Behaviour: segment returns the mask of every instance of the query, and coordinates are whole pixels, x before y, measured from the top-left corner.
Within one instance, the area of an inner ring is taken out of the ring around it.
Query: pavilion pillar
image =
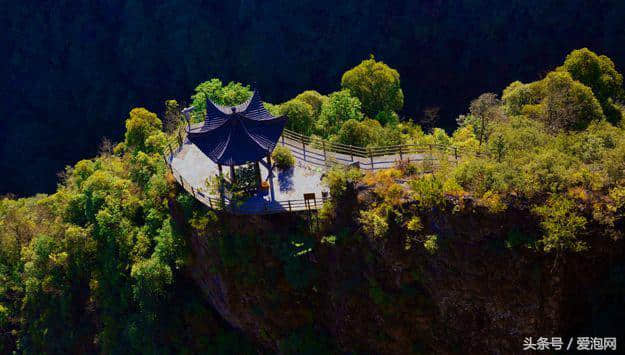
[[[218,188],[219,190],[220,198],[221,200],[223,205],[225,205],[224,183],[223,176],[223,172],[222,165],[220,164],[218,164],[219,176],[220,179]]]
[[[233,183],[233,185],[236,181],[236,177],[234,164],[230,166],[230,171],[231,183]]]
[[[258,161],[256,161],[255,164],[255,169],[257,184],[259,191],[262,187],[262,180],[260,168],[260,165]]]
[[[267,154],[267,161],[269,173],[268,177],[270,188],[270,194],[271,202],[275,201],[275,194],[273,182],[273,168],[271,158],[271,154]]]

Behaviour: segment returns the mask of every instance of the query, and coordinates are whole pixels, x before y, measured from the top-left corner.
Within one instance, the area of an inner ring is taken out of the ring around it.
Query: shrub
[[[432,255],[436,253],[438,249],[438,245],[437,241],[438,239],[436,235],[428,235],[425,240],[423,244],[425,249]]]
[[[542,218],[542,226],[544,234],[540,242],[545,252],[554,250],[559,252],[565,250],[582,251],[587,248],[585,242],[579,240],[578,237],[585,227],[586,223],[586,219],[578,213],[576,205],[574,201],[563,196],[553,195],[544,206],[535,207],[533,211]]]
[[[423,226],[421,220],[418,216],[414,216],[408,221],[407,225],[407,229],[410,231],[417,232],[421,230],[422,230]]]
[[[291,168],[295,165],[295,159],[293,155],[289,149],[285,147],[281,146],[277,146],[272,153],[272,157],[276,166],[281,170],[287,170]]]
[[[336,166],[328,171],[323,181],[326,186],[328,186],[331,195],[333,199],[341,199],[349,189],[353,188],[356,183],[362,179],[363,175],[359,169],[353,168],[348,169],[338,166]]]
[[[385,218],[377,214],[376,211],[361,211],[359,221],[362,225],[363,231],[368,235],[375,238],[382,238],[388,231],[388,224]]]
[[[305,135],[310,135],[314,126],[314,121],[315,117],[314,108],[309,104],[303,101],[296,99],[294,99],[280,105],[280,111],[282,115],[286,115],[288,119],[287,122],[287,128]]]
[[[365,147],[376,141],[376,134],[375,127],[364,122],[360,122],[354,119],[351,119],[344,122],[338,132],[336,138],[340,143],[345,144],[363,147]]]
[[[443,185],[441,181],[438,177],[430,175],[426,175],[420,178],[410,181],[410,185],[415,194],[415,198],[418,202],[420,207],[424,209],[430,209],[438,205],[443,204],[444,200],[443,189]]]

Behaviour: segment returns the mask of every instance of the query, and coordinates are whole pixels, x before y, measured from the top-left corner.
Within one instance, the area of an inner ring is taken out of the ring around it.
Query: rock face
[[[278,215],[263,217],[220,216],[221,232],[190,230],[189,237],[192,246],[194,278],[221,316],[269,350],[287,353],[309,349],[388,354],[434,353],[493,354],[522,353],[523,337],[593,336],[582,331],[600,331],[605,324],[595,324],[604,312],[613,312],[606,300],[618,305],[623,299],[623,282],[614,280],[615,271],[623,269],[623,244],[602,236],[600,230],[590,234],[590,251],[580,254],[547,254],[528,247],[531,239],[540,235],[536,221],[526,210],[518,207],[496,216],[474,207],[461,211],[439,210],[422,217],[424,229],[420,234],[438,235],[438,251],[428,254],[419,238],[409,238],[410,232],[399,227],[391,227],[389,235],[383,239],[372,239],[359,234],[357,221],[335,221],[336,233],[330,237],[320,238],[304,232],[309,222],[307,215]],[[614,333],[594,334],[598,336],[615,336],[616,329],[607,327]],[[622,316],[622,311],[617,311],[610,321]]]

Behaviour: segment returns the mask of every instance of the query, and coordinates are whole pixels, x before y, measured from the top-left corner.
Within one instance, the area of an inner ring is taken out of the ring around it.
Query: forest
[[[435,144],[457,148],[464,153],[458,164],[441,163],[434,167],[399,160],[395,168],[366,174],[356,169],[332,168],[324,180],[332,198],[319,213],[317,228],[310,228],[296,215],[289,225],[270,218],[256,220],[255,228],[274,223],[273,233],[255,232],[226,213],[209,210],[178,186],[163,159],[163,153],[183,124],[178,101],[166,100],[160,116],[142,107],[132,108],[126,118],[123,139],[118,143],[107,141],[99,145],[97,156],[64,168],[55,192],[25,198],[5,197],[0,200],[0,352],[38,353],[351,353],[392,352],[409,346],[412,353],[471,351],[470,345],[436,343],[435,337],[415,324],[419,332],[394,331],[396,326],[426,318],[451,339],[461,336],[463,322],[438,322],[436,287],[430,289],[426,268],[416,266],[449,257],[455,243],[461,242],[431,218],[439,213],[449,217],[449,225],[477,223],[478,229],[489,229],[488,221],[511,215],[529,222],[495,229],[483,250],[514,260],[543,260],[533,266],[543,288],[556,275],[570,275],[571,267],[601,253],[619,253],[607,264],[594,261],[597,274],[591,277],[605,287],[590,290],[588,310],[552,328],[569,334],[581,331],[580,322],[592,329],[623,333],[625,285],[622,281],[622,242],[625,217],[625,153],[623,76],[610,58],[584,48],[570,52],[539,80],[511,82],[502,92],[477,95],[457,118],[458,128],[449,135],[433,119],[422,125],[399,118],[405,102],[399,72],[372,55],[343,73],[334,91],[326,95],[308,89],[280,103],[265,104],[272,113],[288,115],[288,127],[301,133],[345,144],[375,146],[389,142]],[[382,329],[363,321],[361,334],[348,335],[330,327],[322,316],[325,303],[318,303],[325,291],[332,300],[346,295],[388,318],[404,312],[418,312],[416,316],[387,323]],[[268,303],[253,304],[246,312],[251,319],[261,318],[267,323],[232,322],[239,310],[217,307],[199,270],[205,269],[243,297],[249,299],[261,286]],[[206,96],[218,103],[230,105],[245,101],[250,94],[250,84],[211,79],[198,84],[189,99],[201,115]],[[322,260],[333,253],[358,258],[349,272],[361,276],[332,284],[332,265]],[[398,281],[398,289],[382,271],[387,260],[416,268]],[[497,349],[509,350],[515,340],[504,338]],[[283,315],[277,325],[270,321],[275,311]],[[574,297],[562,305],[564,311],[578,300]],[[302,298],[307,308],[290,300]],[[535,287],[520,283],[529,294]],[[199,245],[214,253],[206,257]]]
[[[486,91],[499,92],[513,81],[531,82],[541,78],[562,60],[562,55],[574,48],[586,47],[609,56],[622,68],[625,64],[624,33],[622,24],[623,2],[615,0],[529,1],[481,1],[467,0],[408,1],[404,0],[343,2],[320,0],[310,1],[230,1],[200,0],[181,1],[109,0],[85,2],[44,0],[36,2],[8,1],[0,3],[0,39],[5,55],[0,58],[0,91],[5,99],[0,108],[0,172],[0,194],[13,193],[21,196],[53,192],[56,187],[56,174],[85,157],[97,154],[97,143],[106,137],[113,141],[122,140],[124,116],[134,107],[141,106],[159,114],[163,114],[162,99],[177,99],[181,105],[188,103],[188,95],[200,81],[215,77],[227,82],[257,83],[267,102],[280,103],[307,89],[326,94],[334,91],[342,73],[372,53],[402,74],[404,106],[398,113],[402,120],[421,121],[426,109],[439,108],[440,126],[450,134],[456,126],[455,118],[466,109],[467,103]]]

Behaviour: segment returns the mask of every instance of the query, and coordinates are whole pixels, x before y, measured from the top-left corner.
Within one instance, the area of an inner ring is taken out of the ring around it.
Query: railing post
[[[322,145],[324,157],[324,165],[328,166],[327,165],[327,158],[326,153],[325,140],[322,140]]]
[[[434,162],[433,153],[433,148],[432,144],[429,144],[430,155],[430,159],[431,169],[430,173],[433,173],[434,167],[434,165],[433,160]]]
[[[399,149],[400,160],[403,160],[402,148],[402,144],[401,146],[400,144]]]
[[[209,195],[208,199],[210,208],[213,209],[212,200]]]
[[[456,164],[458,163],[458,158],[457,147],[454,147],[454,153]]]
[[[374,166],[373,155],[371,148],[367,148],[368,153],[370,158],[371,170],[374,170]]]
[[[193,187],[192,185],[191,187],[191,191],[193,196],[196,197],[194,188]]]
[[[301,140],[302,138],[303,153],[304,161],[306,161],[306,154],[305,143],[303,135],[302,137]]]
[[[282,142],[282,146],[285,146],[285,142],[284,133],[281,137]]]
[[[288,200],[289,213],[290,212],[292,212],[291,200]]]

